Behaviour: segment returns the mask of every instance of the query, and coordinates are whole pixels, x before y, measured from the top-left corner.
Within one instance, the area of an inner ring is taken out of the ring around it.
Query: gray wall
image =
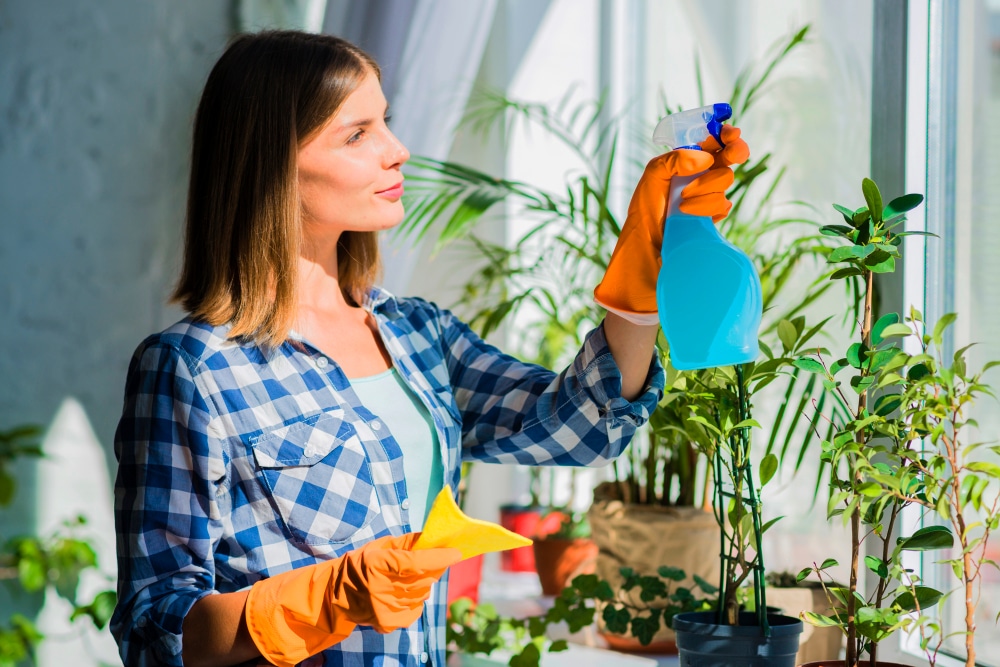
[[[0,540],[18,531],[39,530],[59,513],[70,516],[80,509],[74,499],[94,499],[87,512],[99,536],[103,564],[114,558],[106,489],[113,478],[112,438],[121,407],[123,383],[129,357],[140,339],[179,317],[179,311],[163,305],[178,266],[192,116],[204,78],[232,33],[231,0],[0,0],[0,350],[0,431],[27,422],[53,427],[45,441],[46,450],[63,452],[41,467],[19,465],[19,500],[10,511],[0,510]],[[64,660],[47,651],[40,664],[90,664],[73,642],[63,642]],[[0,588],[0,624],[11,610],[39,603]],[[61,467],[54,475],[43,472],[45,465]]]

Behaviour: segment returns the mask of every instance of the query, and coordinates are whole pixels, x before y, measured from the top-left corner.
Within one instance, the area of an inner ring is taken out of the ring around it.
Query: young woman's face
[[[386,123],[387,104],[376,75],[370,73],[347,98],[338,111],[325,127],[299,148],[297,159],[299,190],[303,215],[303,230],[307,239],[337,238],[342,231],[376,231],[390,228],[402,222],[404,212],[401,200],[403,192],[403,177],[400,167],[409,159],[409,152],[390,131]]]

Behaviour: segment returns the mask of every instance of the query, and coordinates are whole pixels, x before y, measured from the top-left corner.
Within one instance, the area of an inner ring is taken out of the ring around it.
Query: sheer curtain
[[[392,125],[393,131],[412,153],[445,160],[451,151],[455,128],[462,116],[490,35],[497,4],[496,0],[372,0],[365,2],[345,0],[328,0],[323,32],[336,34],[356,43],[375,57],[383,71],[383,87],[392,108],[397,110]],[[389,234],[382,237],[385,266],[384,286],[394,293],[405,293],[420,255],[418,247],[409,239]]]

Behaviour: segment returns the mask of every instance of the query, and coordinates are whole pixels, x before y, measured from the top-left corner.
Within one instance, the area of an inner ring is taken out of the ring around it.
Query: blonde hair
[[[195,118],[182,273],[170,300],[180,303],[191,315],[214,325],[231,324],[230,338],[248,338],[262,345],[277,346],[286,339],[296,313],[297,264],[302,240],[296,164],[298,147],[323,127],[368,73],[381,74],[373,59],[351,43],[332,36],[289,31],[270,31],[236,37],[216,63],[207,80]],[[380,275],[381,265],[376,232],[343,232],[338,245],[339,282],[346,298],[358,306]]]

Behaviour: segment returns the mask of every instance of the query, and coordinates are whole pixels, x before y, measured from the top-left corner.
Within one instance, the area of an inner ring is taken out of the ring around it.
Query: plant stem
[[[852,547],[847,613],[848,619],[847,645],[845,667],[857,667],[860,651],[857,635],[856,618],[856,601],[855,596],[857,589],[861,544],[860,535],[861,512],[860,503],[852,510],[851,519]],[[869,349],[871,344],[872,310],[874,291],[874,274],[870,271],[864,270],[865,289],[863,319],[861,329],[862,351]],[[859,393],[857,416],[861,418],[867,407],[867,387],[862,387]],[[850,473],[852,480],[856,485],[861,482],[861,476],[856,467],[855,457],[851,457]],[[861,358],[861,377],[867,377],[866,366],[870,366],[870,360]],[[857,433],[857,440],[863,449],[866,444],[863,430]]]
[[[968,548],[968,539],[965,521],[961,505],[961,477],[957,472],[952,477],[951,483],[952,487],[951,493],[953,509],[954,523],[958,531],[959,543],[962,550],[963,558],[962,578],[965,597],[964,603],[966,612],[965,619],[966,628],[965,643],[967,657],[966,662],[966,667],[975,667],[974,633],[976,629],[974,591],[974,577],[970,575],[974,567],[972,555]],[[957,450],[957,433],[956,438],[951,441],[956,446],[948,448],[949,462],[953,470],[960,471]]]

